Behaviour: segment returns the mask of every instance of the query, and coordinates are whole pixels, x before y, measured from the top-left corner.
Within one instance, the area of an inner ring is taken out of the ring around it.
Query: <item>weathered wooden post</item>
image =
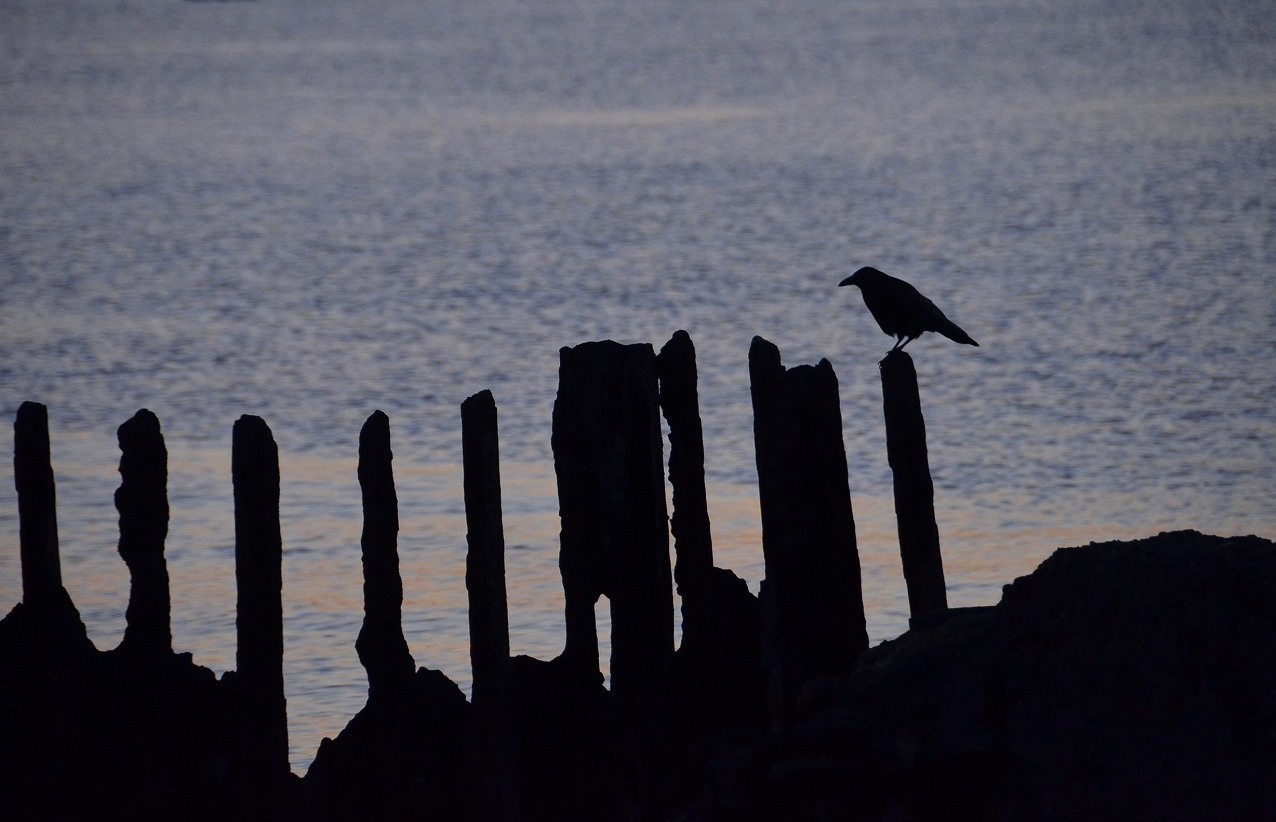
[[[289,771],[286,710],[283,674],[282,588],[282,545],[279,516],[280,482],[277,447],[269,427],[260,417],[244,415],[233,425],[232,480],[234,488],[236,577],[238,592],[237,615],[237,668],[235,677],[240,703],[240,762],[247,779],[255,782],[266,781]]]
[[[20,554],[24,604],[35,610],[43,609],[58,601],[63,588],[61,580],[54,477],[51,465],[47,406],[32,402],[23,402],[18,411],[14,423],[15,437],[14,465],[16,489],[18,497]]]
[[[167,453],[159,421],[150,410],[142,409],[118,428],[117,436],[121,453],[120,466],[121,484],[114,497],[119,516],[120,536],[118,550],[130,571],[130,597],[126,615],[127,623],[120,650],[140,657],[172,653],[170,590],[164,551],[170,514],[167,496]]]
[[[713,566],[712,540],[707,505],[704,465],[703,429],[699,411],[695,351],[691,338],[685,330],[678,330],[662,349],[657,358],[660,392],[660,404],[669,426],[669,474],[673,497],[671,528],[676,548],[674,578],[683,596],[702,585]]]
[[[358,656],[368,675],[370,701],[400,691],[410,683],[416,667],[402,632],[402,609],[403,591],[397,550],[398,520],[397,497],[393,476],[389,421],[387,415],[378,410],[367,419],[360,432],[358,474],[362,495],[364,521],[361,539],[365,617],[355,644]]]
[[[474,702],[478,704],[499,689],[509,661],[508,613],[505,582],[503,522],[502,518],[497,409],[491,392],[485,390],[468,398],[461,406],[464,485],[467,528],[466,583],[469,600],[469,616]]]
[[[19,551],[24,598],[20,605],[38,637],[32,645],[40,655],[52,657],[74,657],[93,649],[78,612],[61,582],[58,532],[56,514],[56,492],[51,460],[47,406],[32,402],[23,402],[15,417],[14,470],[19,512]]]
[[[566,658],[584,674],[594,676],[599,671],[594,605],[602,594],[609,597],[612,617],[612,693],[623,705],[649,706],[673,655],[673,607],[663,469],[662,433],[660,428],[654,351],[649,344],[623,345],[609,340],[560,349],[560,389],[554,406],[552,439],[560,501],[561,531],[560,563],[566,602]]]
[[[759,606],[745,583],[730,571],[714,567],[705,478],[703,428],[699,411],[695,349],[688,332],[680,330],[665,344],[657,358],[661,407],[669,427],[669,476],[673,497],[672,527],[676,559],[674,576],[682,602],[683,627],[677,669],[687,719],[700,730],[756,723],[762,716],[761,632]]]
[[[521,818],[517,736],[513,730],[510,702],[510,657],[505,570],[497,408],[492,393],[486,389],[466,399],[461,405],[464,488],[467,528],[466,583],[469,602],[473,703],[476,709],[476,733],[483,762],[482,775],[485,813],[492,817],[510,821]]]
[[[925,426],[920,404],[916,373],[912,359],[905,351],[893,351],[880,364],[883,391],[888,459],[893,475],[894,497],[901,556],[912,620],[922,620],[947,610],[946,589],[933,500],[933,485],[928,463]]]
[[[848,671],[856,657],[868,646],[836,375],[828,361],[785,369],[776,346],[756,336],[749,352],[766,579],[762,588],[765,663],[769,681],[768,703],[773,725],[785,726],[801,686],[814,677]]]

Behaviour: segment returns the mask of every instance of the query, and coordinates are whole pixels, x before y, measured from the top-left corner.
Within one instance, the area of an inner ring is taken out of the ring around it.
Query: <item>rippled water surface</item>
[[[218,672],[234,667],[235,602],[229,461],[231,424],[243,412],[266,417],[282,450],[286,670],[293,766],[299,771],[363,704],[367,684],[352,647],[362,616],[356,459],[359,425],[377,407],[390,414],[400,503],[406,634],[415,659],[469,687],[459,402],[490,387],[500,408],[512,649],[548,659],[562,648],[556,497],[548,435],[559,347],[602,337],[660,345],[681,327],[697,342],[716,556],[757,588],[762,570],[746,357],[753,334],[775,341],[789,365],[829,358],[838,373],[870,633],[875,642],[903,631],[908,610],[896,552],[876,362],[889,345],[842,276],[866,263],[912,280],[982,344],[975,350],[929,335],[910,345],[920,376],[951,604],[986,604],[1058,546],[1181,528],[1276,536],[1276,19],[1269,2],[905,2],[478,0],[467,2],[264,0],[252,3],[0,1],[0,404],[9,418],[27,398],[49,404],[65,581],[101,649],[121,638],[129,580],[116,551],[117,426],[141,406],[159,414],[169,444],[174,645]],[[0,497],[0,608],[21,599],[14,491]]]

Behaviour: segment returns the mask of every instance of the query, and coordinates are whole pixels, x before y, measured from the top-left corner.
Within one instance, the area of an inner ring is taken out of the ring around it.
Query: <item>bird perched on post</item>
[[[884,333],[897,338],[895,345],[888,353],[899,350],[926,331],[933,331],[959,343],[978,346],[977,342],[944,315],[938,307],[910,284],[866,265],[841,282],[839,286],[854,285],[860,287],[865,304]]]

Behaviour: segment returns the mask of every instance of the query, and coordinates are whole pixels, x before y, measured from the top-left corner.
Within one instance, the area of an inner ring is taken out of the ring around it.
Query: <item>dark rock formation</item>
[[[360,819],[401,820],[431,818],[454,820],[481,819],[481,814],[471,812],[471,807],[481,807],[482,797],[473,790],[468,735],[470,707],[460,689],[442,673],[421,667],[402,690],[370,696],[364,708],[349,722],[336,739],[324,739],[303,782],[302,798],[295,814],[297,819]]]
[[[649,745],[625,736],[626,722],[602,682],[564,656],[547,661],[519,655],[509,661],[509,729],[517,754],[519,800],[515,815],[508,817],[526,820],[591,819],[651,819],[637,810],[641,803],[642,769],[649,759]],[[496,817],[479,814],[484,820]]]
[[[49,461],[47,411],[30,402],[19,413],[15,431],[15,464],[23,541],[24,599],[0,624],[0,806],[6,819],[86,819],[103,817],[216,819],[230,815],[242,790],[229,776],[233,722],[229,702],[212,672],[193,664],[190,654],[171,653],[163,554],[163,525],[167,520],[163,473],[163,443],[156,420],[145,411],[121,427],[121,552],[133,575],[126,636],[119,649],[103,653],[95,650],[67,593],[51,574],[58,564],[53,475]]]
[[[771,721],[779,728],[785,724],[802,685],[814,677],[847,672],[868,643],[863,610],[859,561],[856,546],[836,375],[827,359],[814,366],[783,367],[776,346],[755,336],[749,355],[766,579],[762,585],[763,639]]]
[[[852,675],[808,684],[793,732],[782,744],[759,744],[750,749],[753,781],[746,800],[750,807],[775,809],[774,819],[1276,819],[1276,650],[1276,544],[1255,537],[1221,538],[1185,531],[1129,543],[1115,542],[1059,550],[1034,573],[1009,585],[996,607],[954,609],[926,630],[913,630],[864,654]],[[741,765],[722,759],[718,768],[738,777]]]
[[[916,372],[910,355],[898,349],[889,353],[880,365],[883,390],[888,459],[893,475],[893,489],[901,556],[912,619],[923,620],[947,609],[946,588],[933,500],[934,494],[928,459],[924,419],[922,414]]]
[[[389,418],[379,410],[370,416],[361,430],[358,473],[363,497],[364,525],[362,542],[364,578],[365,618],[355,646],[369,677],[369,701],[335,739],[324,739],[305,778],[299,817],[313,819],[417,819],[427,815],[445,819],[479,818],[468,814],[468,800],[475,795],[470,779],[469,706],[460,688],[440,672],[422,668],[413,673],[415,664],[401,632],[402,588],[397,552],[398,508],[391,463]]]

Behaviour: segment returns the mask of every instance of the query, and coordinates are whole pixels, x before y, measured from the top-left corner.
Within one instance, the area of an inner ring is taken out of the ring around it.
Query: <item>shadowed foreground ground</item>
[[[307,779],[246,771],[239,763],[252,761],[237,715],[234,674],[218,679],[182,654],[149,659],[93,649],[69,599],[38,614],[20,604],[0,624],[0,800],[11,818],[82,818],[131,813],[139,817],[342,818],[354,813],[376,818],[823,819],[1176,819],[1276,818],[1276,544],[1254,537],[1220,538],[1185,530],[1138,541],[1061,549],[1030,575],[1009,584],[997,606],[954,610],[862,654],[850,676],[807,682],[788,732],[738,720],[740,711],[702,722],[674,695],[664,716],[625,717],[598,683],[572,681],[552,662],[517,658],[511,666],[513,690],[499,706],[471,706],[443,675],[421,669],[406,696],[373,699],[338,738],[324,745]],[[726,677],[711,701],[736,699]]]

